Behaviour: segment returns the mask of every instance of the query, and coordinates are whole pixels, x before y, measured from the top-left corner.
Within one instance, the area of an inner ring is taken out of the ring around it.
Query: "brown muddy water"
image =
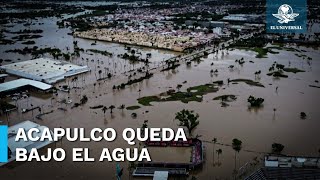
[[[184,62],[178,69],[164,72],[157,71],[152,78],[118,91],[113,91],[111,86],[126,81],[127,77],[120,74],[130,70],[131,65],[116,56],[110,58],[96,54],[91,55],[82,52],[81,57],[70,61],[77,64],[87,64],[85,58],[89,58],[88,65],[92,69],[91,73],[82,74],[77,83],[73,84],[70,79],[57,85],[68,84],[82,88],[72,89],[70,93],[60,92],[51,101],[51,96],[47,97],[35,96],[12,103],[17,103],[20,109],[30,107],[31,102],[34,106],[41,106],[44,112],[55,110],[50,114],[44,115],[42,120],[35,119],[36,111],[23,114],[19,112],[12,112],[9,116],[9,126],[25,120],[31,120],[51,128],[58,127],[83,127],[89,130],[97,127],[102,128],[113,127],[119,132],[128,127],[137,128],[142,126],[144,120],[148,120],[149,127],[163,127],[178,128],[177,123],[174,119],[175,113],[183,109],[190,109],[199,114],[200,125],[194,130],[194,135],[201,135],[201,140],[210,142],[215,137],[219,143],[215,145],[205,142],[205,163],[202,169],[190,173],[199,179],[231,179],[235,164],[234,153],[231,147],[218,144],[231,144],[233,138],[237,138],[243,141],[243,148],[237,156],[236,168],[249,164],[247,168],[249,172],[260,166],[264,154],[271,152],[271,144],[275,142],[285,145],[283,153],[289,155],[318,156],[318,149],[320,148],[319,133],[320,122],[319,101],[320,89],[311,87],[308,85],[320,85],[314,81],[320,79],[320,51],[302,47],[293,47],[307,52],[294,52],[282,50],[275,50],[280,54],[268,54],[267,58],[257,59],[253,51],[234,50],[216,55],[212,54],[199,63],[193,62],[191,67],[187,67]],[[130,146],[119,137],[115,142],[69,142],[65,139],[54,146],[65,148],[67,155],[66,161],[60,162],[32,162],[20,163],[11,168],[1,169],[0,179],[8,179],[116,179],[115,174],[116,162],[72,162],[71,151],[73,147],[89,147],[91,156],[99,158],[102,148],[114,149],[118,147],[125,148]],[[101,109],[90,109],[89,107],[100,105],[108,106],[113,105],[117,107],[123,104],[127,106],[138,105],[137,98],[157,94],[174,88],[179,84],[183,84],[181,91],[193,86],[212,82],[217,80],[224,80],[225,85],[221,86],[218,92],[205,95],[202,102],[190,102],[186,104],[179,102],[168,102],[152,103],[153,106],[143,106],[139,109],[134,111],[115,109],[112,115],[108,112],[104,115]],[[73,37],[66,35],[68,29],[57,31],[56,37],[49,38],[45,36],[37,40],[37,44],[50,47],[56,46],[62,49],[69,45],[71,52]],[[295,74],[287,72],[288,78],[274,78],[266,75],[270,66],[274,61],[291,67],[295,67],[307,71]],[[96,46],[91,46],[92,41],[78,39],[80,48],[107,50],[116,54],[125,52],[125,46],[113,43],[97,42]],[[167,51],[139,48],[142,54],[152,53],[151,60],[156,68],[161,61],[178,54]],[[110,80],[103,81],[95,86],[98,62],[100,58],[99,65],[116,71],[118,75]],[[84,105],[76,108],[58,103],[61,99],[69,97],[75,102],[79,102],[82,95],[88,95],[89,101]],[[226,84],[228,78],[232,79],[241,78],[256,80],[262,83],[266,88],[250,86],[241,82],[237,84]],[[237,96],[237,100],[229,103],[229,107],[221,107],[220,101],[213,101],[214,96],[233,94]],[[256,109],[248,108],[247,98],[252,95],[266,99],[262,108]],[[5,54],[4,49],[13,49],[12,46],[1,46],[2,55],[15,61],[31,59],[29,56],[22,56],[11,53]],[[128,162],[119,163],[124,169],[123,179],[129,179]],[[168,156],[166,152],[154,150],[157,159]],[[303,54],[313,58],[309,63],[294,53]],[[169,157],[173,161],[182,159],[178,155],[180,150]],[[242,66],[235,63],[235,59],[240,59],[242,56],[246,62]],[[307,114],[307,118],[303,120],[299,118],[302,111]],[[218,157],[213,149],[222,149],[222,154]],[[254,71],[262,70],[260,77],[255,77]],[[210,74],[211,69],[219,71],[215,76]],[[132,111],[138,114],[136,120],[131,117]],[[1,117],[3,125],[7,123],[6,117]],[[66,112],[56,109],[60,107],[67,108]],[[232,71],[229,65],[235,65]],[[136,68],[144,64],[138,64]]]

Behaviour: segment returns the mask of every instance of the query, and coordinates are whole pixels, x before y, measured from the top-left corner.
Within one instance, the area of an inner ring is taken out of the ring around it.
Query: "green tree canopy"
[[[198,122],[199,115],[196,113],[193,112],[195,111],[189,110],[184,109],[179,112],[176,113],[175,119],[179,120],[179,126],[187,127],[189,135],[193,134],[192,133],[192,130],[198,126],[199,124],[199,120]]]

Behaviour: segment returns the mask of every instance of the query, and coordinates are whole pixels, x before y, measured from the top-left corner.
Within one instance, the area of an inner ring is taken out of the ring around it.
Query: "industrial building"
[[[51,84],[55,83],[62,80],[67,77],[90,71],[88,70],[90,69],[86,66],[81,66],[75,65],[65,61],[60,61],[47,58],[37,58],[39,59],[35,59],[22,62],[14,63],[2,66],[0,68],[4,70],[8,73],[13,75],[43,82]]]
[[[34,89],[38,91],[46,92],[52,88],[52,85],[33,80],[21,78],[16,80],[10,81],[3,83],[0,84],[0,93],[4,95],[10,93],[15,92],[13,91],[18,91],[18,92],[25,89],[25,90]]]
[[[24,121],[20,123],[9,127],[8,130],[8,161],[4,163],[0,163],[0,167],[5,165],[16,160],[16,149],[19,148],[25,148],[29,154],[32,148],[40,149],[47,146],[52,143],[54,142],[52,141],[47,140],[41,141],[37,141],[33,142],[29,140],[30,141],[22,141],[24,140],[15,141],[16,136],[18,131],[18,129],[23,128],[26,132],[32,128],[36,128],[40,131],[38,133],[34,133],[38,135],[42,133],[46,127],[47,128],[49,127],[39,125],[39,124],[29,121]],[[52,135],[52,130],[51,133]]]

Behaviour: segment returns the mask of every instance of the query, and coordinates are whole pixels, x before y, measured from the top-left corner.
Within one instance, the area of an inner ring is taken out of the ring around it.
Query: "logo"
[[[297,13],[293,13],[292,7],[291,6],[287,4],[284,4],[280,6],[278,10],[278,14],[271,14],[275,17],[279,19],[278,22],[282,24],[284,23],[288,23],[292,21],[295,21],[295,17],[299,16],[299,14]]]
[[[267,33],[275,33],[279,34],[292,33],[305,33],[307,30],[307,0],[267,0],[266,8],[266,27]]]

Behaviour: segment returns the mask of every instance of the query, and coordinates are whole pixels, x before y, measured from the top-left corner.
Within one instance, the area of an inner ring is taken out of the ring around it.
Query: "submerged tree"
[[[85,104],[88,100],[87,96],[85,95],[84,94],[80,100],[80,104],[82,105]]]
[[[124,110],[125,109],[125,105],[123,104],[119,106],[118,109]]]
[[[218,166],[220,163],[219,159],[220,155],[221,153],[222,155],[222,151],[223,150],[220,149],[216,150],[216,152],[218,156]]]
[[[175,119],[179,120],[179,126],[182,126],[187,128],[189,135],[193,134],[192,133],[192,130],[198,126],[199,124],[199,120],[198,122],[199,115],[196,113],[193,112],[195,111],[189,110],[184,109],[179,112],[176,113]]]
[[[213,138],[212,143],[213,141],[213,165],[214,163],[214,157],[215,149],[215,145],[217,142],[217,138]]]
[[[109,107],[111,115],[113,113],[113,109],[116,107],[114,105],[110,105]]]
[[[260,107],[264,101],[264,99],[262,98],[256,98],[253,96],[249,96],[248,101],[250,103],[251,107]]]
[[[102,110],[104,114],[105,117],[105,114],[108,108],[105,106],[102,108]]]
[[[279,143],[273,143],[272,146],[272,152],[275,153],[279,154],[283,151],[284,147],[285,146]]]
[[[98,71],[99,77],[100,80],[101,78],[102,70],[100,70]]]
[[[300,115],[301,120],[302,119],[306,119],[307,116],[305,112],[301,112]]]
[[[148,128],[148,120],[144,120],[144,122],[141,127],[141,134],[144,134],[146,128]]]
[[[235,171],[236,169],[236,165],[237,153],[239,153],[242,148],[242,141],[236,138],[232,140],[232,147],[235,152]]]

